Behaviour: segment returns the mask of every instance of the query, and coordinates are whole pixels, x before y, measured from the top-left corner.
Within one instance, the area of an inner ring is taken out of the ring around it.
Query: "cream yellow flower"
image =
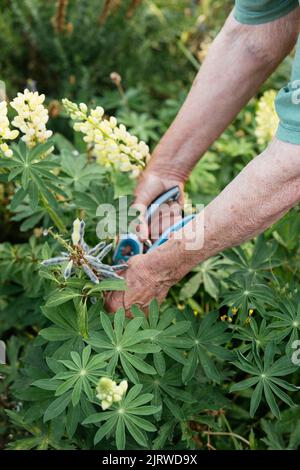
[[[40,96],[38,92],[31,92],[26,88],[23,93],[18,93],[16,98],[11,102],[11,106],[17,111],[17,115],[12,122],[13,125],[19,129],[23,134],[22,139],[30,149],[38,143],[44,143],[52,135],[52,131],[46,129],[46,125],[49,119],[48,110],[44,107],[43,103],[45,99],[45,95],[41,94]]]
[[[11,130],[9,120],[7,116],[8,109],[7,108],[7,104],[5,101],[1,101],[3,102],[0,102],[0,151],[7,157],[11,157],[13,154],[12,150],[10,149],[8,145],[5,141],[9,140],[13,140],[18,136],[19,132],[16,130]]]
[[[208,53],[209,47],[210,47],[212,43],[212,39],[210,37],[206,37],[200,44],[200,48],[198,52],[197,51],[197,56],[199,60],[199,61],[203,62],[205,59]]]
[[[79,218],[75,219],[73,223],[72,240],[73,245],[76,245],[80,244],[81,241],[82,243],[84,231],[85,225],[84,221],[80,221],[82,220],[78,219]]]
[[[89,111],[87,107],[84,103],[76,104],[64,98],[63,104],[67,112],[74,121],[74,130],[84,134],[83,140],[87,143],[97,161],[103,166],[123,172],[128,172],[132,177],[136,177],[145,166],[149,158],[149,148],[144,141],[139,141],[137,137],[133,136],[129,133],[124,125],[118,125],[116,117],[104,118],[105,113],[103,108],[99,106]]]
[[[274,90],[267,90],[259,100],[256,115],[256,128],[255,133],[257,140],[260,145],[264,145],[268,143],[274,136],[276,132],[279,123],[279,119],[275,109],[275,99],[277,92]]]
[[[128,388],[128,384],[127,380],[122,380],[118,386],[116,382],[106,377],[102,377],[99,381],[97,388],[97,397],[101,402],[101,406],[103,410],[107,409],[114,403],[121,401],[126,392]]]

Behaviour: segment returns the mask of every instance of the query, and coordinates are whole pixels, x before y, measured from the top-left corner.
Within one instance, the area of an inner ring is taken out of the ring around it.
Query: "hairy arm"
[[[238,245],[252,238],[269,227],[300,201],[300,146],[287,143],[274,139],[267,149],[248,164],[238,176],[196,217],[196,224],[189,224],[182,234],[182,239],[170,240],[165,244],[145,257],[152,266],[159,261],[162,266],[170,266],[170,270],[165,269],[166,279],[170,279],[172,283],[177,282],[197,264],[226,248]],[[191,243],[195,239],[195,243],[191,250]],[[202,230],[203,236],[198,237]]]
[[[275,21],[260,25],[246,25],[238,23],[231,14],[210,48],[207,56],[182,107],[174,121],[155,149],[150,162],[142,176],[136,191],[136,203],[142,205],[149,205],[160,193],[177,184],[182,186],[195,164],[230,123],[241,109],[256,92],[260,86],[289,52],[294,45],[298,36],[299,8],[289,14]],[[147,227],[143,224],[140,238],[147,238]]]
[[[145,309],[152,298],[157,297],[160,301],[165,297],[169,288],[177,282],[197,264],[227,248],[241,243],[260,233],[276,221],[292,207],[300,201],[300,146],[287,143],[274,139],[268,148],[246,166],[243,170],[196,218],[196,224],[189,223],[183,232],[181,239],[171,239],[160,247],[147,254],[134,257],[129,262],[130,266],[126,274],[129,290],[123,294],[113,294],[109,300],[109,308],[114,310],[123,304],[128,311],[132,304],[137,304]],[[193,245],[191,250],[191,240]]]

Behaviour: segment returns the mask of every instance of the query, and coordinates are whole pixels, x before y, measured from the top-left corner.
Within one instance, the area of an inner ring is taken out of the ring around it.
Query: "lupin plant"
[[[84,220],[92,227],[98,223],[97,207],[102,203],[115,205],[116,197],[134,182],[134,178],[144,167],[149,157],[149,149],[112,118],[106,117],[101,106],[91,110],[83,103],[78,105],[65,99],[64,104],[71,117],[76,135],[74,144],[56,134],[51,139],[46,127],[48,116],[43,95],[27,91],[12,102],[17,115],[9,122],[7,103],[0,104],[0,180],[3,187],[3,209],[7,221],[13,214],[14,224],[20,223],[23,233],[19,243],[0,243],[0,333],[6,337],[15,332],[7,345],[8,366],[0,365],[0,395],[8,398],[8,414],[12,433],[8,446],[12,449],[76,448],[115,449],[233,448],[249,448],[288,445],[293,449],[298,447],[299,406],[296,394],[299,377],[293,346],[300,336],[298,260],[299,213],[296,208],[282,226],[242,248],[236,248],[202,263],[184,280],[172,289],[164,304],[160,308],[155,300],[151,303],[147,317],[136,307],[132,307],[132,320],[127,318],[122,308],[112,316],[106,311],[104,291],[125,290],[126,282],[120,277],[127,265],[110,266],[108,260],[113,244],[102,240],[93,247],[89,241]],[[189,197],[193,197],[193,189],[213,175],[208,170],[199,176],[196,168],[194,183],[187,186]],[[262,428],[267,436],[262,445],[255,435],[262,436]],[[275,419],[281,416],[280,431]],[[45,241],[42,233],[52,235]]]
[[[73,223],[72,240],[72,244],[67,244],[58,234],[53,234],[52,229],[45,232],[50,233],[64,246],[67,251],[62,252],[60,256],[51,258],[43,261],[42,265],[46,266],[61,265],[66,265],[64,271],[64,278],[67,280],[72,274],[76,268],[82,269],[92,282],[99,285],[100,280],[104,278],[110,278],[121,279],[121,277],[115,272],[126,269],[126,264],[117,265],[111,266],[102,262],[105,257],[112,249],[112,244],[107,244],[103,241],[91,248],[84,242],[85,224],[83,220],[76,219]]]

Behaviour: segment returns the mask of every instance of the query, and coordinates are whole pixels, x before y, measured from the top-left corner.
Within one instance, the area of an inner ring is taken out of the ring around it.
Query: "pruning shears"
[[[195,217],[195,213],[182,218],[179,222],[178,222],[164,231],[158,240],[156,240],[153,244],[149,241],[142,243],[134,233],[125,233],[120,235],[113,257],[113,264],[120,264],[125,263],[133,256],[151,251],[153,250],[167,241],[171,233],[179,230],[182,228]],[[146,220],[149,225],[152,217],[162,204],[169,202],[178,200],[180,196],[180,190],[178,186],[175,186],[159,196],[158,198],[153,201],[146,211]]]

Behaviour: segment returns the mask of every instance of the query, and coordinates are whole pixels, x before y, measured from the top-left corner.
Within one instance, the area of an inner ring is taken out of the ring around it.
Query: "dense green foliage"
[[[104,2],[81,0],[62,2],[0,0],[1,80],[6,82],[9,98],[24,87],[29,79],[36,81],[38,90],[48,94],[53,138],[29,150],[23,142],[15,144],[13,158],[0,157],[1,242],[0,247],[0,336],[7,344],[7,365],[0,365],[0,437],[7,449],[188,449],[298,449],[300,442],[299,366],[292,364],[293,344],[300,337],[300,253],[299,248],[300,214],[298,207],[257,239],[205,261],[170,291],[169,296],[160,308],[153,300],[148,318],[136,307],[133,320],[126,319],[122,310],[115,315],[108,314],[104,309],[103,291],[125,289],[123,281],[106,279],[94,286],[81,270],[65,281],[59,266],[45,267],[40,263],[61,251],[58,238],[42,232],[47,227],[68,242],[73,220],[79,217],[86,221],[86,241],[91,247],[98,243],[95,228],[99,220],[96,211],[100,203],[117,204],[117,197],[132,193],[132,181],[123,173],[112,173],[91,159],[79,134],[74,133],[58,99],[65,97],[101,105],[129,128],[132,133],[154,146],[175,115],[201,62],[201,43],[214,38],[233,2],[158,1],[118,2],[103,16]],[[258,100],[254,98],[196,167],[185,189],[193,202],[208,202],[261,150],[255,138],[255,114]],[[104,412],[95,393],[100,377],[108,377],[118,382],[128,379],[128,392]],[[288,78],[288,59],[263,88],[279,88]],[[66,18],[58,18],[58,5],[66,2]],[[120,73],[123,81],[109,79],[112,72]]]

